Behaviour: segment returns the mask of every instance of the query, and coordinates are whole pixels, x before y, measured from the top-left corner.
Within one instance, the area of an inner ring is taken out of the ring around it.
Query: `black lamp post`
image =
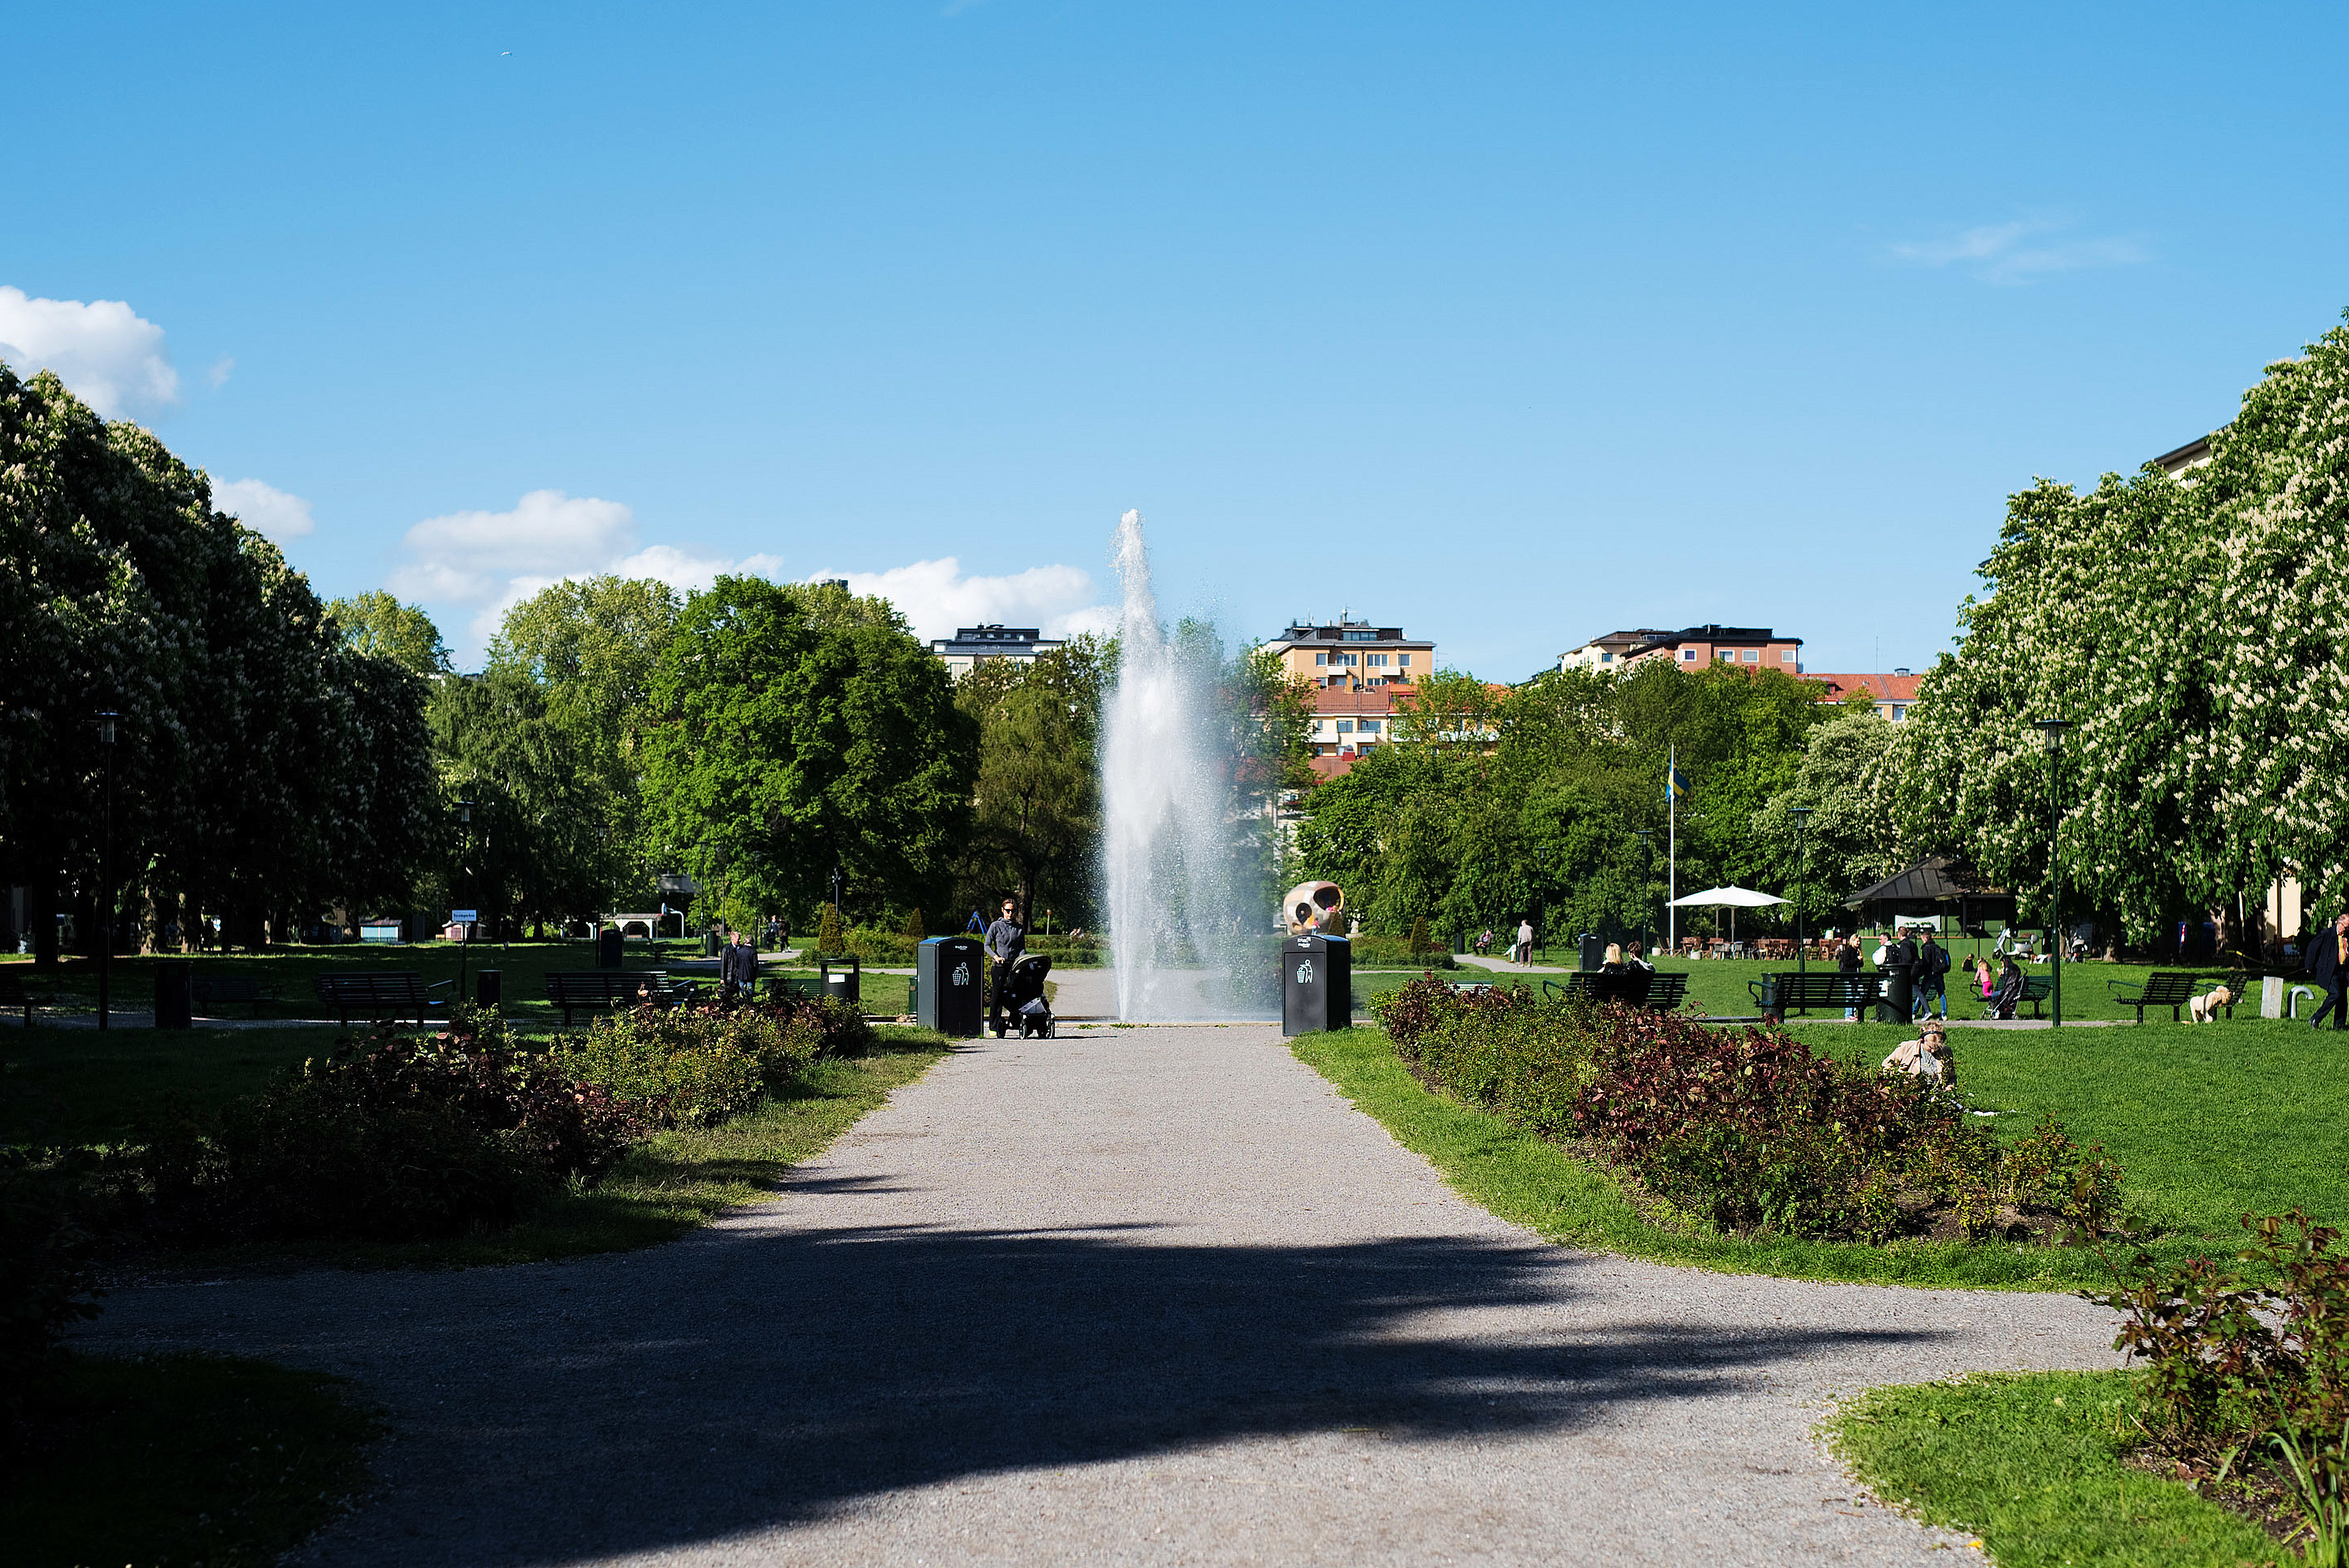
[[[1651,915],[1653,908],[1647,892],[1646,879],[1652,875],[1652,832],[1647,830],[1636,830],[1633,834],[1642,844],[1642,874],[1643,878],[1642,897],[1642,936],[1643,951],[1653,960]]]
[[[460,942],[460,974],[455,995],[461,999],[465,993],[470,944],[474,921],[466,921]],[[466,851],[470,851],[470,835],[474,802],[469,798],[459,801],[459,816],[460,827],[460,842]],[[468,881],[473,883],[474,895],[477,901],[479,896],[478,880],[471,877],[468,851],[467,861]],[[479,913],[478,903],[472,912],[477,920]]]
[[[2061,814],[2060,788],[2060,749],[2063,732],[2073,726],[2070,720],[2052,718],[2034,721],[2045,735],[2049,767],[2050,798],[2050,879],[2049,929],[2052,971],[2051,996],[2052,1027],[2060,1027],[2063,1020],[2061,985],[2064,942],[2060,913],[2060,865],[2058,838]]]
[[[1806,946],[1802,900],[1804,880],[1806,868],[1806,840],[1807,820],[1814,808],[1803,806],[1790,807],[1790,813],[1795,818],[1797,836],[1798,862],[1795,890],[1795,930],[1798,974],[1806,973]]]
[[[117,737],[118,712],[107,709],[97,716],[102,762],[102,825],[99,868],[98,1029],[109,1029],[110,958],[115,905],[110,866],[111,805],[111,761]]]

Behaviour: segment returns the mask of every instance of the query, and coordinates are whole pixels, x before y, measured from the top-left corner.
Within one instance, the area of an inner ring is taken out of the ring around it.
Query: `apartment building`
[[[1885,719],[1896,723],[1905,721],[1917,696],[1922,678],[1904,667],[1887,674],[1832,674],[1805,673],[1805,681],[1822,683],[1825,688],[1818,699],[1823,704],[1838,705],[1856,696],[1867,696]]]
[[[1278,655],[1285,674],[1291,679],[1322,688],[1377,688],[1422,679],[1434,669],[1434,644],[1408,638],[1400,627],[1383,627],[1342,617],[1337,624],[1317,624],[1299,620],[1262,645]]]
[[[1041,638],[1040,627],[1012,627],[999,624],[986,624],[974,627],[958,628],[954,638],[933,639],[930,645],[932,653],[945,662],[951,676],[959,678],[986,660],[1005,658],[1031,663],[1039,655],[1065,646],[1061,640]]]
[[[1755,669],[1776,669],[1788,674],[1799,673],[1800,638],[1779,636],[1772,628],[1730,626],[1710,624],[1671,631],[1650,628],[1609,632],[1558,656],[1558,669],[1590,668],[1620,672],[1651,660],[1663,659],[1684,670],[1715,663],[1725,663]]]

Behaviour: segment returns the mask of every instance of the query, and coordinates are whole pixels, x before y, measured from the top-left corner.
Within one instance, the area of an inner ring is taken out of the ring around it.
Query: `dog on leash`
[[[2230,1005],[2235,998],[2228,987],[2221,985],[2205,995],[2190,998],[2189,1004],[2191,1023],[2199,1024],[2215,1021],[2220,1009]]]

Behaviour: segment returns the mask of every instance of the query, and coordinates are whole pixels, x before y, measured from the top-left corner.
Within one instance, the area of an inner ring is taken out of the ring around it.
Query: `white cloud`
[[[80,301],[32,298],[17,288],[0,284],[0,358],[26,376],[41,367],[55,371],[69,388],[103,418],[113,418],[166,408],[179,400],[179,377],[165,354],[163,328],[138,316],[124,301]]]
[[[965,576],[956,557],[948,557],[875,573],[819,573],[812,580],[845,578],[853,593],[885,597],[906,617],[916,635],[925,640],[950,636],[958,627],[990,623],[1039,625],[1051,637],[1114,628],[1115,612],[1092,602],[1096,587],[1089,573],[1070,565],[1044,565],[1006,576]]]
[[[222,356],[207,368],[204,374],[208,385],[215,390],[225,384],[234,371],[235,362],[233,356]]]
[[[2060,273],[2141,263],[2149,259],[2149,253],[2138,241],[2124,237],[2033,240],[2035,236],[2050,235],[2063,225],[2019,222],[1972,228],[1941,240],[1896,243],[1889,250],[1895,259],[1927,266],[1964,265],[1979,281],[1997,284],[2023,284]]]
[[[633,511],[625,504],[591,498],[572,498],[556,490],[541,490],[523,495],[513,510],[499,512],[471,511],[428,519],[411,527],[403,542],[415,558],[391,576],[391,590],[404,597],[478,600],[497,593],[499,579],[528,573],[549,581],[605,568],[634,545]]]
[[[247,527],[277,542],[311,534],[316,527],[310,502],[254,479],[212,482],[213,505],[218,511],[238,517]]]
[[[471,626],[475,641],[485,645],[498,633],[507,611],[544,589],[567,579],[607,573],[624,578],[658,580],[683,594],[709,587],[719,574],[773,577],[781,566],[781,557],[761,554],[736,561],[692,556],[669,545],[654,545],[603,565],[553,576],[513,576],[500,594],[475,615]]]

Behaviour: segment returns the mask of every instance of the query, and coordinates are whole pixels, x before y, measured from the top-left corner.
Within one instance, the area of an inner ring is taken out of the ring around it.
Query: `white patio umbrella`
[[[1729,908],[1732,912],[1730,918],[1730,940],[1734,942],[1734,910],[1741,907],[1754,908],[1787,903],[1785,899],[1748,889],[1730,885],[1709,889],[1671,901],[1675,906]]]

